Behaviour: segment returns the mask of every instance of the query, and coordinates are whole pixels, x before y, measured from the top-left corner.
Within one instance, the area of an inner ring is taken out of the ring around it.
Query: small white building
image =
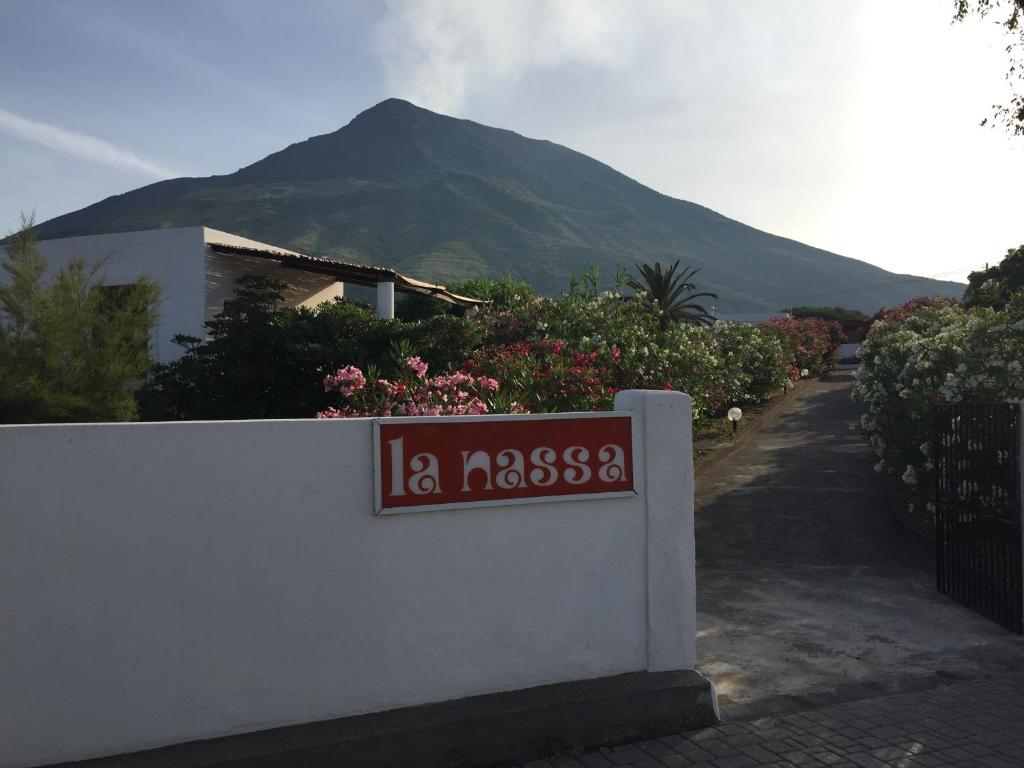
[[[289,306],[313,306],[344,295],[344,283],[376,287],[378,313],[384,318],[394,318],[394,291],[427,295],[461,306],[480,304],[480,300],[454,295],[442,286],[415,280],[388,268],[354,264],[310,256],[210,228],[200,226],[84,236],[38,241],[37,248],[53,270],[78,257],[93,263],[101,261],[105,285],[128,284],[145,275],[159,283],[162,295],[151,339],[151,354],[157,362],[170,362],[185,351],[171,339],[179,333],[204,338],[204,323],[214,317],[234,294],[237,279],[247,273],[270,277],[286,283],[285,300]]]

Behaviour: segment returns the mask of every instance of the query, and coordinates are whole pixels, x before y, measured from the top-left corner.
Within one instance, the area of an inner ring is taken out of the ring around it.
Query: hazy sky
[[[14,228],[22,210],[35,210],[39,221],[169,176],[224,174],[311,135],[333,131],[370,106],[393,95],[431,109],[569,145],[666,194],[700,203],[753,226],[898,271],[959,278],[1024,242],[1024,140],[977,126],[993,102],[1006,100],[1004,40],[993,22],[951,25],[953,0],[783,1],[396,0],[389,2],[242,0],[0,0],[0,231]]]

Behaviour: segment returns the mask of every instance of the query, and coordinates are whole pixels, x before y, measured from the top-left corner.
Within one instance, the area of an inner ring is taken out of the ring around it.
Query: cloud
[[[157,178],[173,178],[180,175],[172,170],[150,162],[129,151],[120,148],[106,141],[51,125],[27,119],[17,114],[0,109],[0,132],[47,147],[54,150],[120,170],[130,171]]]
[[[567,64],[582,64],[614,71],[628,65],[637,38],[639,13],[632,3],[578,0],[494,0],[484,3],[473,0],[392,0],[376,33],[375,41],[389,87],[396,93],[426,107],[445,112],[458,111],[475,91],[517,81],[532,71],[550,69]]]

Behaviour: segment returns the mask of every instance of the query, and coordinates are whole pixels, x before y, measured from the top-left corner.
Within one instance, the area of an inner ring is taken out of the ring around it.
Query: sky
[[[15,229],[24,211],[41,221],[163,178],[230,173],[296,141],[335,130],[386,97],[405,98],[422,107],[568,145],[666,194],[701,204],[758,228],[903,273],[960,279],[1024,242],[1024,139],[978,125],[994,103],[1007,101],[1005,39],[993,21],[951,24],[953,0],[870,0],[821,2],[809,0],[391,0],[385,1],[279,0],[0,0],[0,233]]]

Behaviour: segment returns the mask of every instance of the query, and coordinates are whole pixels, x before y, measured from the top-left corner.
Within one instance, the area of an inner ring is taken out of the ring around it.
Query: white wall
[[[102,262],[105,282],[111,285],[130,283],[142,276],[149,276],[160,285],[162,296],[157,312],[158,320],[151,336],[151,353],[157,362],[168,362],[180,356],[185,350],[171,341],[176,334],[204,337],[203,324],[221,310],[224,299],[233,296],[236,279],[246,273],[266,275],[288,283],[285,300],[289,306],[314,306],[344,294],[342,284],[324,276],[283,268],[274,260],[212,253],[205,246],[209,242],[293,252],[227,233],[203,227],[189,227],[106,234],[38,241],[38,250],[54,270],[77,257],[92,263]]]
[[[132,282],[142,276],[147,276],[158,282],[163,296],[158,309],[158,320],[151,337],[153,358],[161,362],[176,359],[183,350],[172,342],[175,334],[188,334],[202,337],[205,303],[204,274],[205,245],[203,227],[192,227],[97,235],[38,241],[38,250],[54,270],[75,258],[82,258],[92,263],[104,261],[103,271],[106,283],[112,285]]]
[[[618,406],[635,412],[637,497],[374,517],[370,419],[0,427],[0,710],[0,767],[27,766],[110,754],[190,740],[549,683],[634,671],[693,668],[695,620],[689,399],[682,394],[621,393]]]

